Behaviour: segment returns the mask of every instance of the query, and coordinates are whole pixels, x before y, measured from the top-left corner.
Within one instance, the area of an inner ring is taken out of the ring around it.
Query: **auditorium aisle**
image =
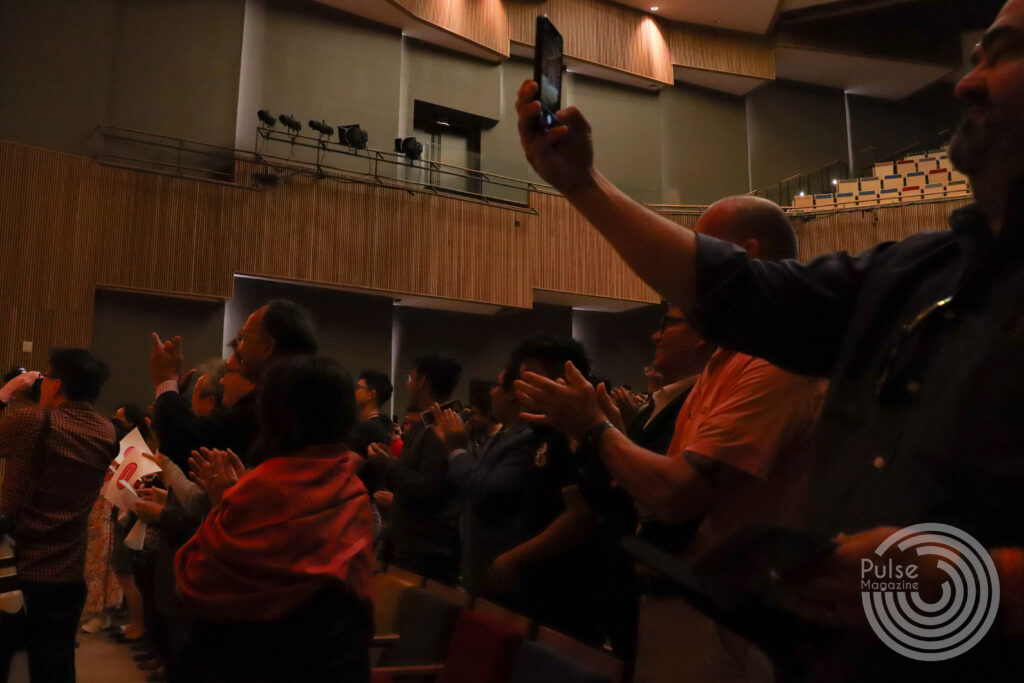
[[[130,649],[126,646],[112,642],[108,633],[102,631],[95,634],[89,634],[79,631],[77,637],[80,646],[76,652],[77,683],[146,683],[146,674],[135,667]],[[10,683],[28,683],[27,661],[24,653],[19,653],[12,663]]]

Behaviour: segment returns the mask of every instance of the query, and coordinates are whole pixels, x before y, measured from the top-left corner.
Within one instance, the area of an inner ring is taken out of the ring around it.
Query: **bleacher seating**
[[[878,205],[878,191],[872,189],[870,190],[863,190],[857,194],[856,203],[857,206],[863,206]]]
[[[877,177],[860,178],[860,189],[861,193],[869,191],[879,192],[882,188],[881,183],[881,179]]]
[[[827,194],[814,194],[814,207],[835,208],[835,198],[831,193]]]
[[[892,174],[882,177],[882,190],[893,189],[901,189],[904,185],[904,176],[900,174]]]
[[[949,198],[971,197],[970,181],[964,174],[952,167],[946,149],[913,155],[891,162],[879,162],[872,165],[872,177],[852,178],[833,181],[834,194],[803,194],[793,197],[793,209],[800,211],[821,211],[888,206],[917,201],[932,201]]]
[[[890,188],[888,189],[883,189],[879,195],[879,204],[884,205],[897,204],[900,200],[900,189],[896,188]]]
[[[835,194],[855,193],[860,189],[859,184],[859,179],[846,179],[838,180],[835,186]]]

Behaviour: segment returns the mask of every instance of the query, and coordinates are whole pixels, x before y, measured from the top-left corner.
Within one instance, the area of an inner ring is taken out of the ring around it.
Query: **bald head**
[[[796,239],[788,219],[779,206],[766,199],[750,196],[732,196],[712,204],[701,217],[695,227],[697,232],[737,244],[747,250],[751,257],[766,260],[796,259],[797,252]]]

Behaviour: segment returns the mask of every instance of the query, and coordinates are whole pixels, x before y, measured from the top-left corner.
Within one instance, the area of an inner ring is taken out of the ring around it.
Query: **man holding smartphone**
[[[370,461],[383,476],[385,488],[394,493],[390,545],[385,554],[388,561],[410,570],[453,585],[458,579],[459,546],[457,529],[458,507],[454,492],[447,479],[448,464],[445,446],[431,428],[426,427],[421,420],[412,426],[405,436],[401,457],[395,460],[382,444],[371,444],[368,451]],[[428,410],[433,404],[447,401],[457,386],[461,372],[461,364],[453,358],[437,353],[417,357],[409,374],[407,386],[410,405],[421,412]]]
[[[559,189],[651,286],[692,316],[706,338],[803,373],[829,375],[833,381],[821,420],[812,484],[812,530],[829,537],[844,532],[833,555],[788,587],[788,607],[803,617],[842,629],[843,643],[821,663],[821,680],[918,680],[935,677],[938,668],[890,652],[867,628],[858,579],[863,564],[895,530],[921,523],[950,523],[986,546],[1001,576],[1000,615],[993,630],[973,649],[941,665],[941,677],[950,680],[1020,680],[1024,675],[1018,640],[1024,633],[1024,532],[1020,527],[1024,463],[1019,376],[1024,373],[1020,330],[1024,329],[1024,246],[1024,214],[1020,202],[1024,160],[1024,0],[1008,0],[973,54],[974,69],[959,82],[955,92],[969,107],[949,149],[952,162],[969,176],[978,203],[952,214],[949,232],[922,233],[899,243],[883,243],[859,255],[826,254],[803,266],[793,261],[774,264],[749,259],[738,248],[680,227],[628,198],[594,168],[590,126],[575,107],[558,113],[560,126],[544,132],[537,125],[536,83],[525,82],[518,95],[519,129],[527,158],[542,177]],[[922,571],[922,593],[939,589],[943,575]],[[614,438],[609,430],[596,444],[601,453]]]

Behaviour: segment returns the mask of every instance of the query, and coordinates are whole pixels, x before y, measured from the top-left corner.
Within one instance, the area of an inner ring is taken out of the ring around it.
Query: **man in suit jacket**
[[[385,487],[394,493],[391,535],[386,555],[388,561],[410,570],[453,585],[458,579],[459,542],[457,529],[458,507],[453,488],[447,480],[447,449],[432,429],[417,421],[406,434],[400,459],[392,458],[388,449],[381,444],[371,444],[368,449],[369,461],[382,475]],[[434,353],[416,357],[407,383],[410,405],[420,411],[426,411],[434,404],[446,401],[455,390],[461,373],[461,365],[454,358]]]

